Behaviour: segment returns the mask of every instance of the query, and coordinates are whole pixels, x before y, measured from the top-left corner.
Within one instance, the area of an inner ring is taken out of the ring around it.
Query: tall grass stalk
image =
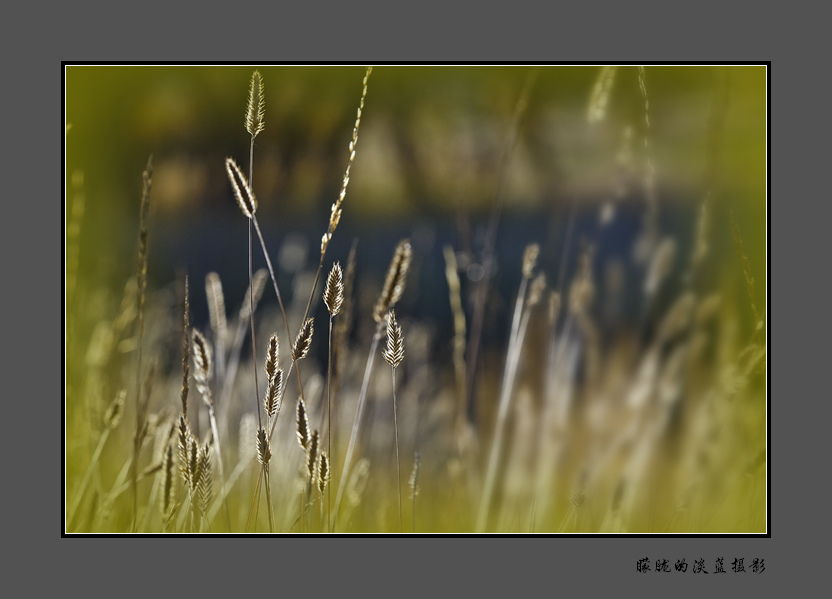
[[[383,355],[387,362],[391,365],[393,394],[394,424],[396,451],[397,479],[397,486],[399,505],[399,513],[400,533],[402,529],[402,512],[401,479],[399,449],[397,414],[396,387],[396,370],[403,358],[403,352],[404,348],[402,331],[396,320],[394,311],[392,309],[387,316],[387,345]]]
[[[402,239],[397,246],[387,272],[383,288],[374,308],[373,316],[377,324],[373,337],[364,374],[362,385],[344,464],[342,470],[335,506],[333,528],[337,525],[337,521],[360,425],[377,348],[383,333],[387,311],[395,306],[403,294],[407,274],[412,258],[412,248],[409,239]]]
[[[320,276],[329,243],[341,217],[341,205],[346,195],[350,172],[355,156],[355,151],[362,112],[368,87],[368,80],[372,70],[372,66],[368,66],[365,72],[361,97],[354,127],[352,139],[349,145],[350,153],[339,196],[332,206],[330,221],[327,231],[322,237],[321,252],[319,263],[302,321],[303,323],[307,321],[312,302]],[[291,340],[291,335],[285,310],[265,243],[255,216],[252,211],[251,220],[254,224],[263,252],[279,303],[287,333],[287,339]],[[292,367],[295,369],[301,400],[304,397],[302,383],[299,370],[295,365],[296,361],[293,356],[292,366],[288,371],[287,378],[291,376]],[[253,93],[250,93],[249,115],[252,111]],[[252,133],[251,155],[253,156],[253,141],[256,134]],[[258,477],[258,489],[261,481]],[[262,102],[262,85],[260,97]],[[274,423],[272,423],[272,432],[274,429]]]
[[[133,446],[133,462],[131,475],[133,494],[133,508],[131,529],[135,533],[137,524],[138,496],[137,480],[138,457],[141,433],[144,423],[144,408],[141,404],[141,395],[142,391],[141,382],[142,342],[144,331],[144,312],[147,266],[148,242],[148,217],[153,168],[151,155],[142,176],[143,182],[143,191],[140,206],[139,245],[137,276],[137,312],[138,316],[136,386],[136,427]]]
[[[330,315],[329,322],[328,345],[327,380],[327,420],[326,424],[327,436],[327,452],[332,456],[331,437],[331,419],[332,367],[332,343],[333,319],[339,313],[344,297],[344,289],[343,278],[340,263],[336,262],[333,267],[328,277],[324,292],[324,301]],[[331,532],[331,489],[327,489],[327,532]]]
[[[508,414],[517,368],[530,314],[530,308],[539,302],[542,291],[541,285],[545,287],[545,279],[539,278],[535,280],[525,313],[523,309],[527,284],[532,275],[539,248],[533,245],[527,248],[523,266],[523,274],[514,313],[505,368],[498,406],[498,412],[494,437],[491,446],[485,480],[476,526],[477,532],[485,532],[500,458],[502,453],[502,447],[505,424]]]

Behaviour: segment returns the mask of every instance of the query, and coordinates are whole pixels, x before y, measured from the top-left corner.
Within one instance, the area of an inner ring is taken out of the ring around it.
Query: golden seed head
[[[225,164],[228,176],[234,191],[235,197],[241,209],[246,216],[251,219],[256,211],[257,207],[257,202],[246,178],[232,158],[226,158]]]
[[[264,408],[269,417],[274,417],[280,405],[280,391],[282,387],[283,375],[283,369],[278,369],[273,377],[270,378],[268,384],[264,401]]]
[[[160,499],[160,508],[163,518],[167,519],[173,510],[174,506],[174,478],[173,473],[174,467],[173,452],[172,447],[169,443],[164,454],[162,467],[163,475],[162,493]]]
[[[212,351],[210,346],[199,330],[193,328],[192,335],[192,351],[195,368],[194,377],[197,385],[197,389],[204,398],[210,395],[209,386],[209,381],[212,365]]]
[[[257,451],[258,461],[262,464],[268,466],[271,456],[270,445],[267,432],[264,427],[260,427],[257,432]]]
[[[272,334],[270,338],[265,367],[265,369],[270,382],[275,376],[279,367],[279,341],[276,334]]]
[[[394,311],[391,310],[388,314],[387,321],[387,344],[386,348],[383,352],[383,356],[390,365],[395,368],[399,365],[403,358],[403,338],[402,331],[396,320]]]
[[[326,283],[324,294],[324,301],[329,312],[332,318],[339,313],[343,300],[344,294],[343,278],[340,263],[336,262],[333,266]]]
[[[313,326],[313,319],[309,318],[304,323],[299,332],[292,350],[293,361],[297,361],[303,358],[307,355],[311,345],[312,336],[314,331]]]
[[[309,425],[305,403],[303,398],[299,398],[297,406],[296,418],[297,430],[297,437],[302,449],[306,451],[309,444],[310,434],[309,429]]]
[[[307,449],[307,468],[310,479],[314,482],[316,478],[316,469],[320,440],[320,435],[317,429],[312,432]]]
[[[320,493],[323,493],[330,479],[330,468],[329,457],[325,451],[321,451],[320,454],[317,467],[317,479],[318,489]]]
[[[245,123],[246,129],[254,138],[260,132],[264,130],[264,114],[265,110],[264,87],[262,79],[259,71],[255,70],[252,75],[250,86]]]

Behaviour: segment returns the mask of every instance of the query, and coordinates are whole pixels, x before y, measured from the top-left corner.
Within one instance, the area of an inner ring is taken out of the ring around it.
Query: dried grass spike
[[[104,417],[104,423],[109,429],[113,429],[117,427],[120,421],[126,399],[127,391],[123,389],[115,397],[108,407]]]
[[[312,432],[307,450],[307,468],[311,481],[314,483],[316,479],[316,474],[315,470],[317,461],[320,442],[320,437],[319,432],[317,429]]]
[[[388,314],[387,323],[387,345],[383,353],[385,360],[394,368],[398,367],[403,358],[403,337],[400,325],[397,323],[394,311],[391,310]]]
[[[180,415],[178,425],[178,453],[181,473],[185,481],[189,486],[191,483],[190,452],[190,447],[192,435],[186,419],[184,415]]]
[[[391,308],[399,301],[404,290],[407,274],[412,258],[412,248],[409,239],[403,239],[398,244],[389,267],[381,294],[374,308],[374,319],[379,323],[383,322],[387,312]]]
[[[361,117],[368,86],[368,80],[372,70],[372,66],[368,66],[363,79],[363,87],[360,101],[356,116],[352,138],[349,145],[349,151],[350,153],[347,166],[345,171],[341,190],[338,198],[331,208],[331,215],[326,240],[326,244],[322,243],[322,255],[325,251],[326,247],[340,220],[342,210],[341,205],[345,197],[350,177],[350,172],[355,156],[355,150],[357,143]]]
[[[194,378],[198,390],[207,404],[211,404],[209,383],[212,366],[212,351],[210,346],[205,338],[199,330],[193,328],[192,339],[193,358],[195,367]]]
[[[314,330],[313,325],[313,319],[309,318],[304,323],[299,332],[292,350],[292,356],[294,361],[300,360],[307,355],[311,345],[311,342]]]
[[[281,369],[276,372],[274,377],[270,379],[268,385],[264,402],[264,407],[267,414],[270,418],[274,417],[280,405],[280,391],[282,387],[283,375],[283,370]]]
[[[326,451],[321,451],[317,467],[317,485],[319,491],[322,495],[330,479],[330,465],[329,458]]]
[[[255,213],[257,208],[257,202],[246,178],[236,163],[232,158],[226,158],[225,164],[228,176],[234,191],[235,197],[243,212],[250,220]]]
[[[310,435],[308,418],[305,403],[303,398],[299,398],[297,406],[296,420],[297,428],[297,435],[301,448],[306,451],[309,443]]]
[[[252,75],[250,86],[245,125],[247,130],[253,138],[260,132],[264,130],[264,114],[265,110],[264,87],[262,79],[259,71],[255,70]]]
[[[200,511],[203,515],[207,514],[213,494],[213,476],[210,456],[211,450],[211,446],[206,443],[199,452],[199,463],[197,468],[199,475],[197,481],[197,488],[198,506]]]
[[[323,299],[332,318],[339,313],[343,300],[344,294],[344,287],[341,267],[339,262],[335,262],[327,279]]]
[[[535,244],[530,244],[525,248],[522,267],[522,274],[524,278],[531,279],[534,275],[534,269],[536,265],[540,250],[539,244],[533,243]]]
[[[162,490],[162,494],[160,498],[160,510],[165,521],[169,517],[173,510],[174,502],[174,480],[173,471],[174,467],[173,452],[172,446],[168,444],[164,455],[162,469],[163,475]]]
[[[265,466],[267,467],[271,458],[270,443],[265,428],[260,427],[257,432],[257,451],[258,461]]]
[[[535,306],[541,300],[546,287],[546,278],[544,273],[539,273],[537,277],[533,281],[530,287],[528,302],[529,307]]]
[[[190,485],[192,491],[194,491],[198,483],[201,476],[201,470],[200,451],[198,442],[192,436],[188,440],[188,457],[187,464],[188,472],[187,479]]]
[[[189,332],[190,328],[189,317],[189,291],[188,278],[186,274],[184,286],[184,324],[182,340],[182,351],[183,355],[182,360],[182,378],[181,393],[180,397],[183,416],[187,417],[187,405],[189,390],[190,362],[190,353]]]
[[[267,354],[267,358],[265,364],[265,368],[269,381],[273,380],[279,368],[279,341],[277,335],[273,334],[270,339]]]

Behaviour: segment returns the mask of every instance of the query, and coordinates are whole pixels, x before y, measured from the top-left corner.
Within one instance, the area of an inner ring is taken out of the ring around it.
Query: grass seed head
[[[168,444],[164,455],[162,469],[163,474],[162,493],[160,500],[160,509],[163,519],[167,519],[173,511],[174,503],[174,477],[173,472],[174,468],[173,451],[172,445]]]
[[[274,417],[280,405],[280,391],[282,387],[283,377],[283,370],[279,369],[275,374],[275,376],[269,379],[268,385],[264,402],[264,408],[269,417]]]
[[[231,158],[226,158],[225,164],[228,176],[234,191],[235,197],[241,209],[247,218],[251,219],[255,213],[257,208],[257,202],[255,197],[244,174],[243,174],[235,161]]]
[[[311,345],[312,336],[314,331],[313,326],[313,319],[309,318],[304,323],[299,332],[292,350],[293,361],[297,361],[303,358],[307,355]]]
[[[259,132],[264,131],[264,116],[265,108],[264,87],[262,78],[259,71],[255,70],[252,75],[249,92],[245,123],[246,129],[254,139]]]
[[[344,294],[344,287],[341,267],[338,261],[333,266],[328,276],[326,284],[323,299],[332,318],[339,313],[343,300]]]
[[[126,389],[122,389],[113,400],[108,407],[104,417],[104,423],[109,429],[113,429],[117,427],[120,421],[122,415],[127,393]]]
[[[394,311],[392,310],[388,313],[387,324],[387,345],[383,353],[385,360],[395,369],[403,359],[403,337],[400,325],[397,323]]]
[[[522,268],[522,274],[525,279],[531,279],[534,275],[534,269],[536,265],[540,250],[539,244],[534,243],[527,246],[524,253]]]
[[[270,443],[265,428],[260,427],[257,432],[257,451],[258,461],[265,466],[268,466],[271,456]]]
[[[319,431],[317,429],[312,432],[307,449],[307,468],[310,479],[314,484],[316,478],[316,467],[319,449],[320,439]]]
[[[388,310],[394,307],[401,297],[405,286],[406,278],[412,258],[412,248],[409,239],[402,239],[396,248],[390,265],[388,269],[383,288],[374,309],[374,319],[379,323],[383,323]]]
[[[528,301],[529,307],[535,306],[541,300],[546,287],[546,278],[544,273],[539,273],[532,283],[530,289]]]
[[[195,368],[194,377],[198,390],[207,404],[211,404],[209,383],[212,366],[212,352],[211,347],[205,338],[199,330],[193,328],[192,339],[192,348],[194,364]]]
[[[305,403],[303,398],[299,398],[297,406],[296,418],[297,430],[297,435],[299,443],[302,449],[306,451],[309,444],[310,437],[309,424]]]
[[[270,382],[275,376],[279,367],[279,341],[276,334],[272,334],[269,343],[265,365],[265,369]]]
[[[330,479],[330,468],[329,457],[325,451],[321,451],[316,469],[317,473],[317,483],[319,491],[322,495]]]

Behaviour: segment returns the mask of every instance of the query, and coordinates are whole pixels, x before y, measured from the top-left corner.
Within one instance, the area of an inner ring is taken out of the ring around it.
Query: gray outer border
[[[171,548],[163,539],[56,539],[61,530],[56,481],[50,476],[25,476],[30,483],[13,495],[29,509],[7,512],[30,540],[32,524],[49,538],[16,571],[32,582],[67,590],[114,592],[127,587],[135,593],[209,589],[219,596],[249,590],[254,579],[260,589],[278,593],[288,590],[363,592],[367,590],[449,592],[501,594],[620,591],[622,583],[642,592],[650,588],[693,596],[709,590],[754,592],[790,578],[806,586],[823,571],[800,535],[804,529],[792,521],[801,514],[825,514],[808,506],[819,497],[802,482],[788,480],[800,470],[788,467],[783,454],[771,456],[778,488],[795,492],[775,494],[778,508],[773,538],[465,539],[338,539],[327,543],[295,538],[248,542],[241,539],[202,543],[186,540]],[[274,7],[270,15],[259,7],[251,13],[231,5],[212,12],[205,4],[195,12],[166,3],[117,8],[105,3],[85,13],[114,21],[106,23],[87,20],[78,5],[54,8],[45,47],[38,47],[37,64],[12,66],[6,80],[13,83],[9,123],[22,145],[14,153],[25,157],[21,189],[9,194],[10,210],[21,210],[5,222],[33,222],[21,212],[64,185],[42,174],[43,156],[52,154],[38,128],[52,130],[53,74],[62,60],[228,60],[329,61],[334,58],[363,62],[378,58],[425,61],[635,60],[660,57],[675,60],[771,59],[779,39],[758,22],[759,8],[733,16],[725,6],[680,8],[652,7],[643,13],[630,4],[605,9],[589,4],[558,10],[557,6],[531,9],[516,1],[503,10],[477,5],[464,9],[441,3],[366,8],[354,2],[325,8],[313,4]],[[32,264],[49,265],[62,248],[52,248],[48,233],[33,243],[33,230],[18,226],[22,239],[12,247],[32,247],[40,260],[15,260],[8,281],[23,280],[27,290],[8,299],[25,303],[27,318],[11,318],[13,328],[35,324],[36,330],[7,335],[16,342],[15,355],[39,356],[27,361],[32,371],[17,380],[27,389],[50,389],[50,383],[31,385],[44,379],[41,354],[51,355],[48,332],[60,326],[51,307],[53,279]],[[725,578],[635,574],[635,561],[642,556],[692,559],[700,554],[709,562],[719,554],[764,557],[768,571],[741,579],[730,573]],[[51,463],[60,452],[60,438],[50,426],[27,427],[33,406],[59,420],[52,404],[23,393],[6,422],[20,422],[30,437],[19,445],[32,452],[31,428],[49,431],[35,450],[46,454],[41,463]],[[786,196],[790,203],[776,218],[781,248],[801,246],[788,216],[798,213],[796,202],[813,195],[796,172]],[[794,431],[784,410],[773,434],[780,452],[811,443],[804,424]],[[803,63],[799,80],[779,61],[782,89],[805,89],[813,71]],[[820,98],[806,93],[788,113],[806,117],[825,112],[808,107]],[[807,139],[781,141],[781,147],[799,155]],[[52,231],[50,211],[42,210],[38,225],[42,231]],[[807,127],[779,127],[783,137],[813,130]],[[797,403],[801,397],[787,395],[782,375],[780,399]],[[31,37],[16,44],[20,52],[32,50]],[[807,163],[825,155],[807,150]],[[26,405],[27,418],[13,418]]]

